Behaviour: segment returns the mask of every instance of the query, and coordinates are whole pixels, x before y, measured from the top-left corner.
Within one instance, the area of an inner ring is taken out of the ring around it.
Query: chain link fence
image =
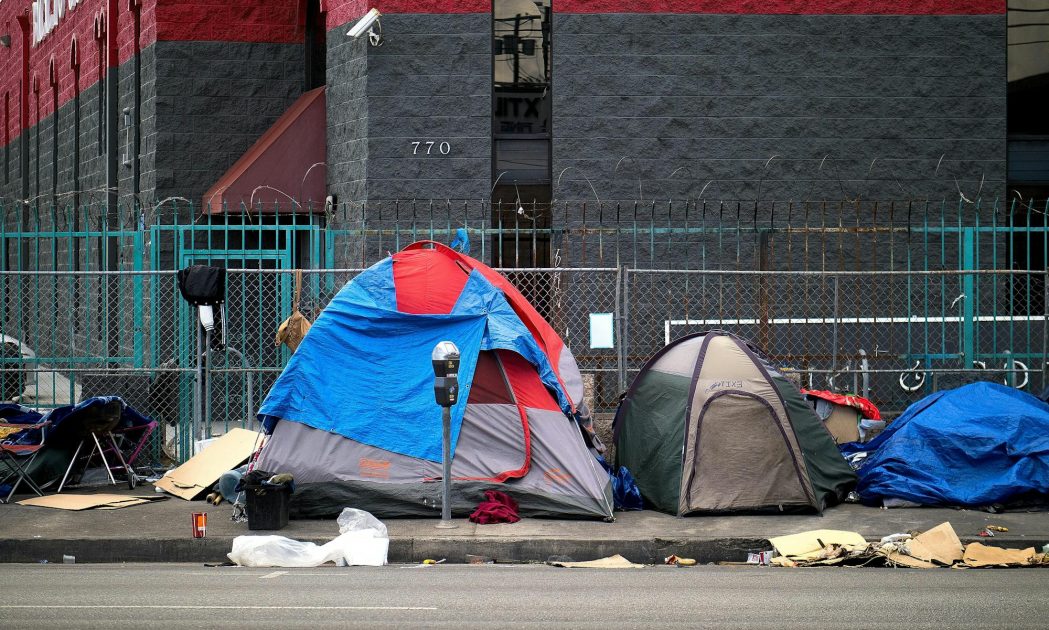
[[[501,269],[564,339],[576,356],[591,405],[599,413],[613,413],[623,390],[651,356],[676,337],[711,329],[729,330],[755,343],[805,387],[853,392],[868,396],[890,416],[933,391],[980,379],[994,380],[1038,393],[1046,386],[1047,322],[1044,271],[800,272],[693,271],[621,268]],[[296,297],[296,271],[277,269],[234,270],[228,272],[226,300],[215,331],[204,335],[195,312],[179,295],[174,271],[70,272],[0,271],[2,400],[42,409],[67,405],[92,395],[118,395],[160,424],[146,452],[155,463],[184,461],[192,451],[194,439],[219,435],[234,427],[255,428],[254,415],[291,354],[274,340],[278,326],[296,307],[312,321],[361,269],[303,270]],[[592,324],[597,320],[614,322],[612,339],[600,339]]]
[[[947,272],[769,272],[633,270],[625,270],[624,297],[628,375],[634,375],[657,350],[682,335],[713,329],[727,330],[747,339],[765,351],[775,364],[797,374],[800,386],[856,393],[869,397],[891,417],[929,392],[978,380],[994,380],[1040,393],[1045,387],[1047,325],[1044,272],[987,271]]]

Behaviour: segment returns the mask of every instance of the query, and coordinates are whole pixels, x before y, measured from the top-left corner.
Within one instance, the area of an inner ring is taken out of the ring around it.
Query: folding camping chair
[[[131,426],[112,430],[113,435],[126,463],[133,468],[140,455],[145,451],[149,443],[150,437],[156,429],[158,425],[157,421],[150,421],[148,424]],[[147,452],[146,462],[152,462],[151,458]],[[107,448],[107,453],[111,451]]]
[[[28,471],[40,450],[44,445],[46,430],[51,422],[45,421],[31,425],[19,424],[0,423],[0,430],[9,435],[20,434],[25,435],[34,430],[38,430],[40,435],[39,442],[34,444],[0,443],[0,461],[10,472],[1,479],[5,481],[17,476],[17,478],[6,498],[0,499],[0,503],[9,503],[23,480],[39,496],[43,496],[43,491],[39,486],[30,476]]]
[[[84,470],[86,471],[96,451],[100,457],[104,468],[109,477],[111,484],[116,485],[116,480],[113,474],[113,468],[122,468],[126,474],[128,487],[134,490],[137,480],[135,474],[125,458],[114,434],[121,420],[122,402],[116,400],[100,407],[85,409],[75,416],[63,420],[63,428],[75,418],[79,421],[80,425],[73,428],[78,434],[79,442],[56,492],[61,492],[85,445],[91,442],[92,446],[84,461]],[[117,456],[121,466],[110,466],[105,453]],[[107,441],[108,445],[104,446],[100,436]]]

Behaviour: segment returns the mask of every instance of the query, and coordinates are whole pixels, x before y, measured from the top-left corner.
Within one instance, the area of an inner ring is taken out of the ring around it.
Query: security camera
[[[374,38],[372,27],[377,24],[381,14],[377,9],[373,8],[359,19],[347,33],[349,37],[356,39],[366,32]],[[380,26],[380,34],[381,32],[381,24]]]

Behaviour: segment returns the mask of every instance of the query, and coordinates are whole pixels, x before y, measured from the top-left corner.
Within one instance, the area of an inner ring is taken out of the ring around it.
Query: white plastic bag
[[[235,537],[228,557],[238,565],[252,567],[313,567],[342,558],[340,550],[333,548],[324,549],[329,545],[319,546],[311,542],[302,542],[275,535],[261,536],[247,535]]]
[[[389,542],[386,526],[368,512],[347,507],[339,517],[340,535],[324,545],[298,541],[276,535],[262,536],[247,535],[234,538],[231,552],[227,554],[230,560],[241,566],[295,568],[319,566],[328,562],[334,562],[340,566],[354,565],[381,566],[387,563]]]
[[[388,537],[387,529],[385,525],[367,511],[351,508],[344,508],[337,520],[340,534],[344,534],[348,532],[365,530],[370,529],[375,531],[377,537]]]

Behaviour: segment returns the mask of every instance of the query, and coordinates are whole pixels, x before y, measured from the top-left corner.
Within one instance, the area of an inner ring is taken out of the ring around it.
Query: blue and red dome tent
[[[484,490],[502,490],[517,499],[522,515],[610,518],[612,511],[610,480],[587,446],[576,418],[582,404],[582,382],[574,357],[558,335],[519,291],[497,272],[478,261],[437,243],[420,241],[374,265],[345,286],[320,315],[265,399],[259,415],[270,437],[257,462],[260,469],[294,474],[298,490],[292,501],[292,514],[301,517],[333,516],[347,505],[365,509],[381,517],[440,514],[441,410],[434,401],[430,353],[438,342],[451,339],[461,351],[459,402],[452,409],[452,511],[466,516],[484,497]]]

